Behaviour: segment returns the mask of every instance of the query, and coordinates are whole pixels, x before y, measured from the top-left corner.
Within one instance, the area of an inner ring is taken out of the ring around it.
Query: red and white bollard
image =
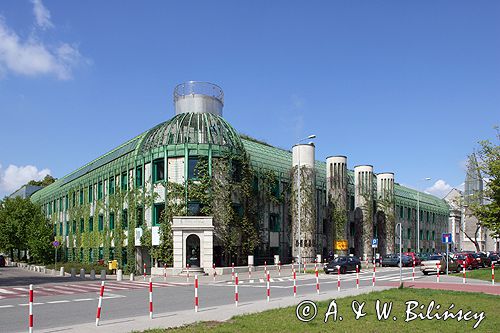
[[[189,282],[190,274],[190,264],[188,264],[186,265],[187,269],[187,282]]]
[[[376,273],[376,268],[374,264],[373,268],[372,281],[372,287],[376,286],[375,285]]]
[[[235,305],[237,308],[239,299],[238,290],[238,286],[239,282],[238,278],[238,274],[236,272],[235,277]]]
[[[437,278],[436,282],[439,283],[440,281],[440,264],[438,263],[436,264],[437,270],[437,275],[436,279]]]
[[[413,258],[412,265],[412,282],[416,281],[415,280],[415,261]]]
[[[494,264],[493,262],[491,266],[492,270],[492,285],[496,284],[495,283]]]
[[[337,288],[339,292],[340,290],[340,266],[337,266],[338,273],[337,282]]]
[[[33,286],[31,283],[29,286],[29,333],[32,333],[33,331]]]
[[[145,282],[146,280],[146,269],[147,267],[145,262],[143,265],[143,278]]]
[[[231,277],[232,275],[232,279],[234,282],[235,276],[234,261],[232,264],[231,275],[232,273]]]
[[[466,269],[465,264],[464,262],[463,269],[463,284],[467,283],[466,282]]]
[[[100,317],[101,313],[102,301],[103,298],[105,281],[102,281],[100,290],[100,294],[99,298],[97,311],[96,318],[96,326],[100,325],[99,324]]]
[[[271,273],[267,272],[267,302],[271,301],[270,300],[270,274]]]
[[[167,279],[167,266],[165,262],[164,267],[164,281],[168,280]]]
[[[195,291],[195,312],[198,312],[199,301],[198,298],[198,276],[199,275],[195,274],[195,279],[194,283]]]
[[[356,288],[359,289],[359,267],[360,266],[356,265]]]
[[[296,284],[296,272],[294,267],[293,269],[293,290],[294,298],[296,298],[297,289]]]
[[[278,275],[281,276],[281,261],[279,261],[278,264]]]
[[[216,269],[215,263],[213,263],[213,279],[215,282],[216,278],[216,272],[215,267]]]
[[[316,285],[316,289],[318,295],[320,291],[319,279],[318,270],[318,269],[316,265],[315,269]]]
[[[153,289],[152,278],[149,278],[149,311],[150,319],[153,319]]]

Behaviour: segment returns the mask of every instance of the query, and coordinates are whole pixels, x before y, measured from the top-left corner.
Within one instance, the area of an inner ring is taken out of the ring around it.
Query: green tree
[[[500,142],[500,133],[498,127],[495,127],[497,143],[486,140],[479,142],[480,148],[476,155],[479,170],[481,177],[486,183],[483,193],[478,193],[482,200],[472,200],[470,207],[473,215],[477,217],[481,226],[485,227],[491,232],[493,237],[500,237],[500,147],[497,142]]]
[[[22,250],[28,251],[31,260],[37,262],[44,263],[50,261],[53,251],[51,244],[53,233],[49,220],[45,218],[39,205],[33,204],[29,199],[17,198],[6,198],[0,202],[0,251],[9,252],[12,258],[16,250],[18,259]]]
[[[46,175],[43,180],[38,181],[34,180],[29,181],[28,184],[28,185],[39,186],[47,186],[55,182],[57,179],[53,177],[50,175]]]

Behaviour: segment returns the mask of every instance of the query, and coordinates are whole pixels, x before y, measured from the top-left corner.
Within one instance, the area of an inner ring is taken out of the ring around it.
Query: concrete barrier
[[[101,278],[100,276],[101,280],[106,280],[106,270],[101,270]]]
[[[116,276],[117,280],[118,281],[122,281],[123,277],[123,273],[121,269],[118,269],[117,272]]]
[[[81,268],[80,271],[80,278],[84,279],[85,277],[85,269]]]
[[[94,280],[95,278],[95,271],[93,268],[90,272],[90,279]]]
[[[65,276],[64,266],[61,266],[60,268],[59,275],[61,276]]]
[[[134,273],[130,273],[129,279],[131,280],[129,281],[134,281]]]
[[[75,278],[76,276],[76,269],[75,268],[71,268],[71,278]]]

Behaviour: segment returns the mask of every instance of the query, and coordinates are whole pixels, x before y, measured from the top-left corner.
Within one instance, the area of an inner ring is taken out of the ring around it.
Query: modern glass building
[[[370,244],[372,238],[379,238],[379,253],[394,252],[397,241],[395,231],[396,223],[402,223],[402,245],[404,250],[430,252],[445,249],[441,243],[441,233],[447,230],[449,208],[444,200],[395,184],[393,173],[375,173],[372,166],[358,166],[349,171],[346,156],[333,156],[324,161],[315,160],[313,144],[296,145],[290,152],[238,133],[223,117],[224,94],[221,88],[211,83],[187,82],[176,87],[174,93],[175,116],[126,142],[32,195],[32,201],[41,204],[45,213],[54,225],[54,233],[64,246],[63,254],[66,260],[92,262],[98,260],[118,259],[121,265],[132,270],[148,258],[146,247],[138,245],[135,233],[138,227],[147,230],[167,222],[172,215],[200,216],[207,215],[213,216],[214,235],[213,246],[214,261],[218,266],[230,263],[245,264],[248,254],[254,254],[256,265],[278,254],[284,263],[300,257],[311,261],[316,254],[326,254],[332,251],[371,257],[372,250]],[[420,250],[416,249],[417,236],[420,240]],[[421,221],[417,230],[417,213]]]

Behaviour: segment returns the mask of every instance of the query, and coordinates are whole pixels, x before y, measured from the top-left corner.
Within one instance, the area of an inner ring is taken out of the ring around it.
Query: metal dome
[[[222,117],[211,113],[181,113],[169,120],[156,126],[147,133],[141,145],[139,151],[143,153],[154,148],[166,145],[171,145],[191,143],[196,144],[208,144],[225,146],[241,150],[243,149],[243,145],[239,136],[232,126],[227,123]]]

